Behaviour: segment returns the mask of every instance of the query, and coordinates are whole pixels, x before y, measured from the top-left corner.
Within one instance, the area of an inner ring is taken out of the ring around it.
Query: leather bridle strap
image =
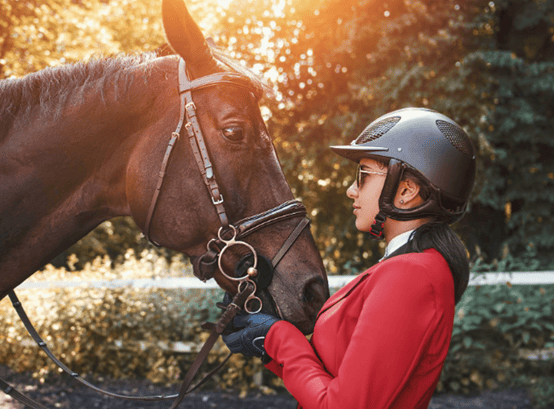
[[[138,401],[155,401],[176,399],[177,395],[173,395],[137,396],[121,395],[103,390],[85,380],[77,373],[70,369],[60,361],[57,358],[51,351],[35,329],[27,315],[14,291],[10,291],[9,297],[17,313],[28,332],[38,345],[57,366],[77,381],[89,388],[97,392],[106,396],[122,399]],[[12,394],[11,396],[25,404],[34,408],[44,409],[45,407],[35,402],[35,406],[22,401],[13,395],[13,388],[9,393],[4,390],[7,394]],[[0,386],[4,386],[5,382],[0,382]],[[24,397],[25,399],[30,400],[30,398]]]
[[[264,212],[242,219],[233,224],[237,230],[237,238],[241,239],[253,233],[270,225],[293,218],[306,216],[306,208],[298,199],[292,199]]]
[[[0,377],[0,389],[6,394],[10,396],[14,399],[33,409],[49,409],[44,406],[19,392],[3,380]]]
[[[230,357],[232,353],[228,355],[226,359],[216,368],[194,387],[190,388],[191,383],[202,364],[206,359],[213,346],[219,337],[241,308],[239,306],[244,304],[249,295],[254,291],[254,287],[250,284],[245,286],[242,291],[235,295],[231,303],[227,306],[225,311],[214,328],[186,374],[178,396],[175,400],[170,409],[176,409],[182,401],[186,395],[199,386],[218,370]]]
[[[115,398],[136,401],[154,401],[171,400],[175,399],[172,408],[176,408],[187,394],[198,388],[225,364],[232,354],[230,354],[215,368],[193,387],[190,386],[201,365],[205,360],[218,338],[235,316],[253,290],[252,286],[245,286],[243,290],[236,295],[226,309],[189,369],[182,384],[179,394],[169,395],[138,396],[122,395],[103,390],[85,380],[77,373],[71,370],[54,355],[40,336],[30,321],[22,305],[14,291],[9,292],[9,297],[21,320],[28,332],[38,345],[57,366],[77,381],[90,389],[103,395]],[[34,401],[16,390],[6,382],[0,378],[0,389],[5,393],[25,405],[35,409],[47,409],[46,407]]]
[[[188,80],[188,76],[185,69],[184,60],[181,59],[182,69],[180,65],[180,71],[179,75],[187,78],[186,82],[180,82],[180,92],[186,92],[184,91],[199,89],[215,85],[226,84],[226,85],[241,86],[252,92],[258,100],[263,94],[263,90],[255,85],[249,78],[241,74],[232,72],[222,72],[208,75],[192,80]]]
[[[242,87],[253,93],[258,99],[259,91],[248,78],[240,74],[229,72],[216,73],[198,78],[194,80],[190,80],[187,73],[185,60],[181,59],[179,69],[179,92],[181,96],[181,103],[184,104],[187,122],[185,127],[198,168],[203,177],[204,182],[210,194],[212,202],[219,217],[221,226],[225,231],[229,226],[229,220],[224,207],[224,199],[215,177],[214,170],[197,116],[196,111],[196,106],[193,101],[192,94],[193,90],[222,84]]]
[[[183,94],[180,97],[180,111],[178,124],[169,142],[162,162],[161,169],[158,175],[157,183],[149,208],[145,224],[145,231],[144,233],[147,239],[157,246],[160,245],[150,238],[150,227],[158,199],[165,176],[170,156],[176,141],[179,137],[185,118],[185,100]]]
[[[306,208],[300,201],[293,199],[264,212],[238,221],[233,224],[237,232],[237,239],[242,239],[255,232],[276,223],[294,218],[302,217],[302,220],[289,236],[273,259],[272,264],[274,268],[294,243],[302,231],[309,223],[309,219],[306,218]],[[196,276],[204,282],[211,278],[217,269],[217,260],[224,244],[218,239],[214,239],[209,242],[206,253],[195,258],[193,262],[193,271]]]
[[[272,265],[275,269],[281,260],[298,238],[304,229],[310,222],[309,218],[304,218],[300,222],[289,236],[272,260]]]
[[[196,107],[192,98],[193,83],[188,78],[186,71],[184,60],[181,59],[179,71],[179,91],[181,95],[181,103],[184,104],[187,122],[185,126],[196,162],[205,184],[210,194],[212,202],[220,220],[221,226],[226,230],[229,226],[229,221],[223,204],[224,200],[214,174],[213,168],[198,120],[196,113]],[[216,74],[212,74],[216,77],[209,82],[203,82],[203,86],[214,85],[218,83],[220,77]],[[200,78],[202,81],[205,77]]]
[[[229,221],[223,204],[224,200],[214,174],[213,166],[209,156],[200,125],[197,118],[195,106],[191,91],[217,85],[230,85],[242,87],[253,93],[256,98],[260,98],[262,90],[254,85],[252,81],[247,77],[238,73],[226,72],[211,74],[193,80],[189,79],[186,68],[186,64],[183,59],[179,59],[179,68],[178,72],[179,78],[180,110],[179,123],[170,140],[163,159],[156,186],[149,208],[146,219],[144,231],[145,236],[155,245],[160,245],[150,238],[150,229],[153,217],[165,176],[171,153],[176,142],[179,137],[182,127],[186,120],[185,128],[189,139],[194,157],[205,184],[210,194],[212,202],[220,220],[221,226],[225,229],[229,227]]]

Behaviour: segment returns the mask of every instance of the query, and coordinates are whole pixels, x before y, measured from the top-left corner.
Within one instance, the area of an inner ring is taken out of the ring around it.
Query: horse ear
[[[164,29],[169,43],[173,49],[177,53],[188,63],[188,67],[199,76],[200,73],[195,71],[208,69],[217,65],[216,61],[200,29],[191,17],[183,0],[163,0],[162,5],[162,13]]]

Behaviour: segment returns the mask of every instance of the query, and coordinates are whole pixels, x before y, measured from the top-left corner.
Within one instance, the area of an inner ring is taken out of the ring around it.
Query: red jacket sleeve
[[[266,367],[266,368],[282,379],[283,375],[283,367],[278,363],[274,360],[272,360],[264,366]],[[274,326],[277,325],[276,323]]]
[[[282,377],[287,388],[305,409],[372,408],[383,408],[394,407],[395,401],[404,389],[408,387],[418,365],[426,366],[422,358],[439,323],[445,319],[443,312],[436,304],[437,289],[433,285],[425,267],[409,263],[395,263],[395,269],[387,269],[368,279],[363,291],[358,296],[364,297],[361,311],[335,377],[327,372],[310,344],[298,329],[286,322],[280,322],[271,327],[265,342],[266,350],[276,363],[282,366]],[[445,357],[450,338],[449,334],[443,334],[441,347]],[[336,335],[331,333],[324,334],[316,333],[317,337],[326,337],[331,343]],[[452,327],[443,324],[445,333]],[[446,351],[444,345],[446,339]]]

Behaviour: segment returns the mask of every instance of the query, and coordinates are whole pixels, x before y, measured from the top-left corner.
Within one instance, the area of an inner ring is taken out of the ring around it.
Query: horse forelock
[[[233,71],[249,78],[253,85],[257,88],[261,90],[266,94],[270,96],[274,96],[274,90],[264,81],[262,77],[254,72],[250,69],[228,55],[223,52],[217,47],[212,47],[212,52],[215,58],[224,65],[228,67]]]
[[[0,140],[7,132],[15,119],[25,119],[33,109],[39,106],[44,116],[57,118],[62,115],[67,101],[72,97],[82,94],[87,87],[93,92],[98,92],[104,101],[104,92],[108,86],[114,87],[123,92],[129,87],[135,76],[129,69],[158,57],[155,53],[145,53],[134,55],[127,55],[115,57],[97,57],[85,62],[80,62],[54,67],[49,67],[21,78],[4,80],[0,81]]]

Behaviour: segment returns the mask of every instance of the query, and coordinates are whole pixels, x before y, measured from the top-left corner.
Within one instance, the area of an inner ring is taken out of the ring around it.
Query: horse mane
[[[62,113],[66,101],[77,92],[94,83],[95,89],[103,95],[103,91],[108,84],[123,84],[126,89],[132,81],[133,75],[128,69],[158,57],[155,53],[143,53],[134,55],[124,55],[113,57],[95,57],[88,61],[82,61],[72,64],[67,64],[55,67],[49,67],[21,78],[0,80],[0,137],[6,132],[15,117],[28,115],[33,107],[39,105],[43,111],[54,117],[59,117]]]
[[[114,57],[95,57],[90,60],[53,67],[49,67],[21,78],[0,80],[0,141],[4,137],[16,117],[24,117],[29,114],[34,107],[40,105],[42,111],[57,119],[62,115],[67,100],[90,85],[103,96],[104,89],[109,86],[122,87],[121,91],[128,89],[134,78],[134,74],[128,69],[157,58],[159,54],[154,52],[131,55],[122,55]],[[255,86],[264,90],[268,94],[272,94],[272,89],[256,74],[216,48],[212,47],[214,57],[232,70],[249,77]]]

